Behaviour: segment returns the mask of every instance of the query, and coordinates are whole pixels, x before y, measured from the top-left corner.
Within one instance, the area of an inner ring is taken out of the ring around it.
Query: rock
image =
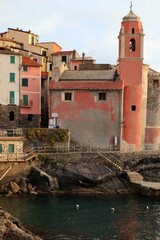
[[[16,240],[20,239],[21,240],[43,240],[37,236],[29,231],[30,230],[25,229],[18,220],[13,217],[8,213],[4,212],[5,211],[0,210],[0,239],[3,240]]]
[[[13,192],[9,191],[5,196],[7,197],[11,197],[13,194]]]
[[[11,191],[14,193],[18,193],[20,189],[21,188],[17,185],[18,184],[14,182],[10,182]]]
[[[23,193],[27,193],[28,191],[27,183],[25,178],[23,178],[20,183],[20,189]]]
[[[35,192],[35,187],[33,187],[31,183],[28,183],[28,189],[29,193],[31,193]]]

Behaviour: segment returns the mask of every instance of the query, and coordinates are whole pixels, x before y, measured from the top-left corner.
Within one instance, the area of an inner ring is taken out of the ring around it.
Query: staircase
[[[102,154],[101,152],[97,152],[97,154],[103,158],[108,162],[111,167],[119,171],[122,171],[122,165],[120,161],[112,156],[108,153]]]

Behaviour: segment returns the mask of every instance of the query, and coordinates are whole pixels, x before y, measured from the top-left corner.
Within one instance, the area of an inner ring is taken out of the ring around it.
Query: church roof
[[[95,80],[104,81],[108,80],[113,81],[114,76],[115,72],[115,69],[110,69],[112,70],[68,70],[64,71],[64,72],[61,76],[59,80],[60,81],[65,81],[70,80],[68,81],[77,80],[84,81],[88,80],[91,81]]]
[[[136,15],[135,14],[132,10],[132,8],[129,13],[129,14],[124,17],[123,16],[123,21],[140,21],[140,17]]]

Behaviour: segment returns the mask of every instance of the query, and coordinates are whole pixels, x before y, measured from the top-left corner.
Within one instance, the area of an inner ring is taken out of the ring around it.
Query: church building
[[[49,117],[53,124],[51,127],[56,127],[69,128],[74,139],[83,145],[102,148],[110,150],[133,150],[158,149],[160,138],[160,73],[153,70],[148,65],[143,63],[144,35],[142,23],[139,17],[133,12],[131,7],[129,14],[123,17],[118,38],[119,42],[118,64],[114,66],[107,64],[96,64],[92,62],[81,64],[77,70],[64,70],[60,75],[58,79],[53,79],[50,83],[50,110]]]

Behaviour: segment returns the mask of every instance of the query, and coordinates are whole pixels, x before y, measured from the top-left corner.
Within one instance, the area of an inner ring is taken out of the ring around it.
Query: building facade
[[[20,127],[25,127],[23,128],[30,127],[40,127],[41,121],[41,65],[34,61],[31,57],[23,56],[22,59],[21,77],[20,90]]]
[[[77,71],[66,70],[60,74],[58,79],[50,83],[50,117],[53,123],[63,128],[70,128],[72,136],[82,144],[86,144],[102,148],[108,148],[109,145],[113,150],[117,145],[120,150],[132,150],[159,149],[160,137],[160,73],[153,70],[146,64],[143,63],[144,35],[142,23],[139,17],[131,9],[128,15],[123,18],[119,34],[119,48],[118,65],[114,67],[105,65],[94,64],[94,62],[79,65]]]
[[[1,114],[0,121],[0,128],[15,128],[19,127],[20,105],[20,68],[22,60],[22,58],[21,54],[12,51],[1,47],[0,52],[0,65],[1,63],[0,72],[0,116]]]

